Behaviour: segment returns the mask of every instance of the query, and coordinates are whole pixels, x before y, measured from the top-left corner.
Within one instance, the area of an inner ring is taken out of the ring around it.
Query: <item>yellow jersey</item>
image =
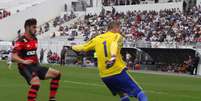
[[[123,45],[123,37],[118,33],[113,33],[109,31],[110,32],[107,32],[98,36],[97,36],[93,39],[84,44],[72,46],[72,49],[76,51],[84,51],[86,52],[91,50],[95,50],[97,57],[99,73],[102,78],[112,76],[118,74],[120,74],[122,71],[126,66],[125,62],[123,60],[120,52]],[[111,58],[111,56],[116,56],[116,60],[113,66],[109,68],[106,68],[106,61],[109,61]]]

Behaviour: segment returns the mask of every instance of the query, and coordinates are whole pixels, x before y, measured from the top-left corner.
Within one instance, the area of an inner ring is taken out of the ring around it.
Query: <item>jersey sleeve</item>
[[[94,50],[95,49],[96,39],[96,38],[93,39],[84,44],[79,45],[75,45],[71,48],[74,50],[80,52],[78,51],[82,51],[86,52],[90,50]]]
[[[117,53],[119,48],[121,48],[122,43],[122,39],[123,40],[121,35],[119,34],[118,33],[115,37],[114,41],[111,43],[110,52],[111,52],[111,56],[116,56]]]
[[[23,42],[17,41],[14,46],[12,53],[18,53],[22,50],[24,46]]]

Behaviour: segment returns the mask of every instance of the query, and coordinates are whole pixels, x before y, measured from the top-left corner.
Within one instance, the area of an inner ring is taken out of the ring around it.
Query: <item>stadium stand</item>
[[[11,12],[4,9],[0,9],[0,20],[5,18],[11,15]]]
[[[201,14],[201,6],[196,7],[192,8],[189,12],[185,14],[178,9],[170,9],[162,10],[158,12],[154,11],[129,11],[126,13],[119,12],[114,9],[114,7],[112,11],[106,11],[104,8],[100,14],[93,14],[95,15],[90,14],[86,15],[84,19],[75,23],[69,28],[67,27],[69,26],[62,26],[61,28],[68,32],[69,30],[67,29],[74,29],[77,34],[85,36],[84,40],[87,41],[87,40],[92,38],[98,34],[104,33],[105,32],[107,28],[106,29],[107,24],[111,22],[111,21],[118,20],[122,22],[122,33],[126,34],[126,39],[129,40],[133,40],[138,41],[140,40],[146,42],[146,41],[155,42],[164,42],[168,43],[177,42],[183,44],[185,44],[191,42],[198,42],[200,39],[199,35],[201,34],[201,27],[200,29],[201,22],[199,18]]]
[[[124,5],[132,5],[147,4],[162,3],[178,2],[181,2],[181,0],[160,0],[162,1],[158,0],[103,0],[103,5],[105,6],[109,6]]]
[[[1,0],[0,3],[0,8],[3,8],[10,12],[11,14],[15,14],[19,12],[27,9],[33,7],[31,6],[35,6],[45,1],[46,0]]]

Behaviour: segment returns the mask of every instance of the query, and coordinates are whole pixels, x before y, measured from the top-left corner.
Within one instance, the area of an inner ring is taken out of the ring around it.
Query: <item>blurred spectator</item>
[[[52,51],[50,49],[47,54],[47,59],[48,63],[50,63],[49,59],[52,54]]]
[[[3,19],[3,14],[4,13],[0,12],[0,19]]]
[[[46,52],[46,49],[44,50],[43,47],[40,51],[40,63],[43,63],[44,55],[45,50]]]
[[[11,12],[4,9],[0,9],[0,20],[7,17],[11,15]]]
[[[4,51],[0,50],[0,60],[2,60],[2,57],[3,53],[2,52]]]
[[[140,4],[140,1],[142,0],[102,0],[103,5],[106,6],[111,6],[124,5],[133,5]]]
[[[43,30],[42,26],[41,28],[40,26],[38,33],[40,34],[44,33]]]
[[[49,23],[46,23],[44,27],[45,32],[49,31],[49,27],[50,27]]]
[[[65,47],[63,47],[60,54],[61,60],[60,65],[63,66],[65,65],[65,57],[66,51]]]
[[[56,37],[56,36],[55,32],[54,32],[51,37],[52,38]]]
[[[48,59],[49,64],[50,63],[54,63],[56,64],[60,63],[60,58],[58,54],[57,53],[53,53]]]
[[[185,61],[184,62],[188,67],[189,70],[191,75],[193,75],[194,70],[193,61],[192,57],[190,56],[187,57],[189,58]]]
[[[197,75],[198,67],[200,59],[198,52],[193,60],[193,64],[194,62],[193,67],[193,75]]]
[[[64,6],[64,11],[67,12],[68,8],[66,3]]]
[[[19,39],[21,35],[21,30],[20,28],[17,32],[18,36]]]

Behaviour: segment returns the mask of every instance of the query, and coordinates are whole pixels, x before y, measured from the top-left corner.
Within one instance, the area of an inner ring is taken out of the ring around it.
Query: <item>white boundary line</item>
[[[89,83],[81,82],[73,81],[65,80],[62,82],[75,84],[82,85],[90,86],[101,87],[106,87],[104,85],[93,83]]]
[[[172,94],[167,92],[163,92],[151,90],[150,90],[146,91],[146,92],[158,94],[163,95],[168,95],[182,97],[195,99],[199,99],[200,101],[201,97],[194,97],[187,95],[180,95]],[[107,87],[103,84],[104,85],[93,83],[80,82],[76,81],[65,80],[62,82],[67,83],[69,83],[74,84],[87,86],[100,87]]]

